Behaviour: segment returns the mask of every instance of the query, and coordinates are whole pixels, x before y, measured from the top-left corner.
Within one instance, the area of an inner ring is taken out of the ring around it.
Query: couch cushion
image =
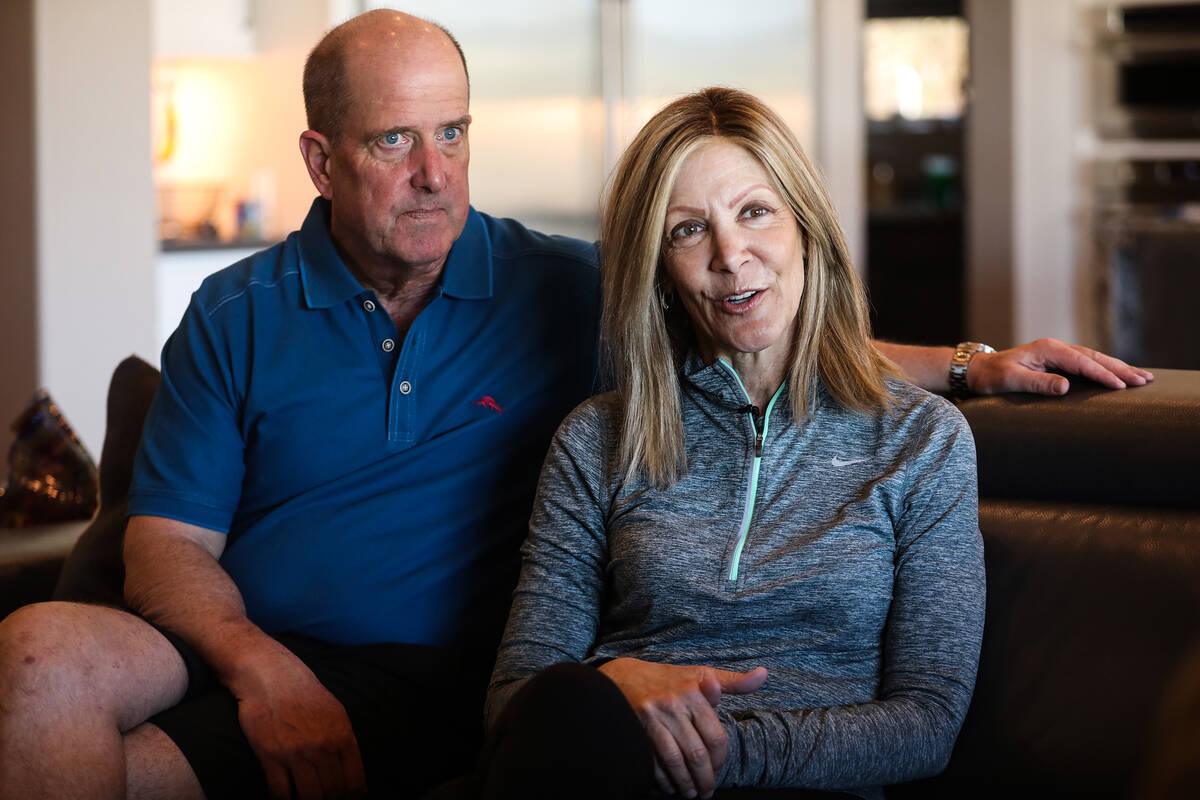
[[[159,381],[159,371],[136,356],[129,356],[115,369],[110,385],[107,404],[106,432],[100,462],[100,508],[95,518],[81,536],[64,563],[54,594],[55,600],[122,604],[124,574],[122,551],[127,496],[131,481],[133,463],[140,440],[144,420]]]
[[[1089,793],[1124,795],[1147,753],[1146,745],[1167,685],[1186,660],[1189,647],[1200,639],[1200,512],[1046,503],[984,500],[980,508],[980,526],[984,536],[988,586],[988,605],[979,674],[972,704],[945,778],[996,785],[1058,787]]]

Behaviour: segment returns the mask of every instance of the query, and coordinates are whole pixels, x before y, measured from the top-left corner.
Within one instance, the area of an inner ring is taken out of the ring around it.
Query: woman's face
[[[666,241],[664,252],[668,290],[673,289],[689,315],[703,356],[709,361],[719,356],[733,363],[739,355],[754,353],[776,358],[788,358],[804,285],[804,244],[793,214],[776,190],[764,167],[740,145],[718,138],[693,151],[683,162],[669,199],[665,223]]]

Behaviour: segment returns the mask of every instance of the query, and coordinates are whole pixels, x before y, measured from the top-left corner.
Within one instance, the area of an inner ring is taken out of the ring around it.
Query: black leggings
[[[579,664],[563,663],[544,670],[516,693],[503,713],[485,747],[481,763],[481,797],[490,800],[557,798],[617,798],[646,796],[653,788],[653,750],[641,724],[615,683],[597,669]]]
[[[667,797],[656,790],[653,777],[654,751],[642,725],[616,685],[597,669],[574,663],[563,663],[544,670],[522,687],[508,704],[485,746],[478,771],[435,792],[426,800],[561,800],[617,800]],[[719,789],[714,800],[793,800],[851,798],[855,796],[806,790]]]

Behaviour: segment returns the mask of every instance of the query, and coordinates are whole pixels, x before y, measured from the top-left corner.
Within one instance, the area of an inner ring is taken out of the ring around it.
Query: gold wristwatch
[[[993,347],[979,342],[965,341],[957,344],[951,362],[949,374],[950,392],[951,397],[965,397],[969,395],[967,380],[968,365],[977,353],[992,353],[996,352]]]

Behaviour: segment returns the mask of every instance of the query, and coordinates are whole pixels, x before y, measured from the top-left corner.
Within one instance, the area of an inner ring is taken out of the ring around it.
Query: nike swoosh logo
[[[832,458],[832,465],[836,467],[840,467],[863,462],[868,459],[863,458],[844,460],[836,456]]]

